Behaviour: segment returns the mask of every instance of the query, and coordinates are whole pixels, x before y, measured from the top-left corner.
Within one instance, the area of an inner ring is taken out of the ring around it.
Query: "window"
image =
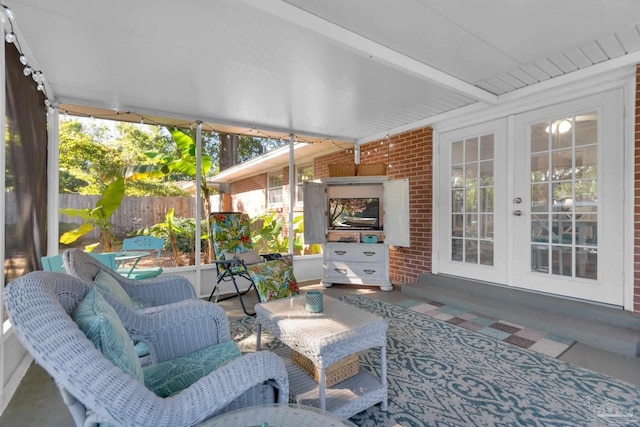
[[[268,205],[281,205],[283,202],[283,175],[282,171],[277,172],[273,172],[268,174]]]
[[[296,183],[296,203],[300,204],[303,203],[303,197],[302,184],[306,181],[312,180],[314,176],[313,164],[308,164],[306,165],[302,165],[297,167]]]

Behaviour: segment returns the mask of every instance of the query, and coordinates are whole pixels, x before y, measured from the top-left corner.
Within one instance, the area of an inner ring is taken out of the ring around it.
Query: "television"
[[[356,198],[329,198],[329,229],[380,229],[380,213],[379,198],[365,198],[360,197]]]

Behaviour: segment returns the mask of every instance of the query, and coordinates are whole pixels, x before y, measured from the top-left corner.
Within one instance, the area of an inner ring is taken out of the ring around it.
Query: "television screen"
[[[379,198],[329,198],[330,216],[330,229],[350,228],[377,229],[380,227],[379,220]]]

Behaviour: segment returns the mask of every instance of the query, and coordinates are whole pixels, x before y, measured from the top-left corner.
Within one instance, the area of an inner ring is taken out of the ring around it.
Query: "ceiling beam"
[[[430,66],[373,41],[281,0],[240,0],[245,4],[285,20],[291,23],[321,35],[368,56],[372,59],[427,81],[490,104],[498,104],[498,96]]]

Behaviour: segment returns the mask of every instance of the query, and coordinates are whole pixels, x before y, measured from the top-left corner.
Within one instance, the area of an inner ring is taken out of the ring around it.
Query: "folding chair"
[[[219,294],[220,283],[232,282],[244,312],[248,315],[256,315],[247,311],[242,297],[253,288],[261,302],[292,296],[299,293],[297,283],[291,266],[282,258],[281,254],[270,254],[260,255],[253,247],[251,237],[251,225],[247,214],[235,212],[220,212],[211,214],[209,218],[211,229],[211,239],[213,244],[217,274],[216,282],[209,298],[210,302],[215,294]],[[242,277],[250,282],[249,288],[241,292],[236,281],[236,277]],[[215,302],[236,296],[232,295],[221,299],[216,296]]]
[[[156,266],[148,268],[136,268],[139,258],[136,259],[133,265],[129,267],[118,268],[118,272],[124,275],[129,279],[138,280],[150,278],[160,275],[163,271],[163,269],[160,265],[161,257],[161,253],[164,246],[164,240],[160,238],[152,236],[138,236],[131,238],[127,238],[123,240],[122,249],[124,252],[131,251],[156,251],[157,260],[156,261]]]

